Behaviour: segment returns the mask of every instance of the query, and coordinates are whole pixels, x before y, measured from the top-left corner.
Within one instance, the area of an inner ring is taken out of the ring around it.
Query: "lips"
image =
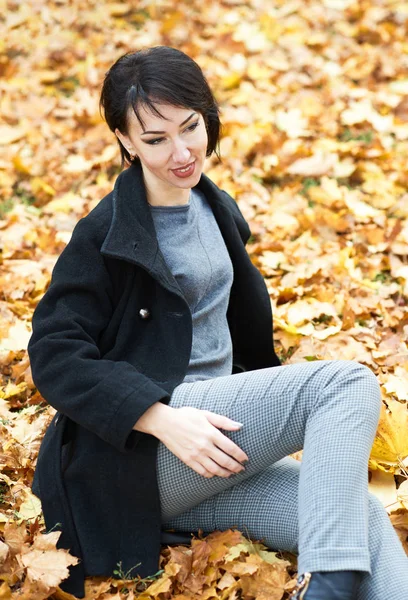
[[[195,161],[183,167],[181,167],[177,169],[171,169],[172,172],[178,177],[182,178],[189,177],[194,173],[195,167]]]

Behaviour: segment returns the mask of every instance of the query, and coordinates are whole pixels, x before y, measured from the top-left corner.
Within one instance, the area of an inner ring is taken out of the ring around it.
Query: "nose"
[[[180,140],[175,140],[173,150],[173,160],[175,164],[185,165],[190,157],[191,153],[186,144],[186,143],[179,139]]]

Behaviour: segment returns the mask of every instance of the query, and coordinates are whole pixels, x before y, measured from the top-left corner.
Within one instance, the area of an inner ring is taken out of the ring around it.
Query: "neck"
[[[188,204],[191,188],[184,189],[171,186],[164,186],[160,190],[160,186],[154,185],[144,176],[144,180],[146,191],[147,200],[150,205],[155,206],[172,206]]]

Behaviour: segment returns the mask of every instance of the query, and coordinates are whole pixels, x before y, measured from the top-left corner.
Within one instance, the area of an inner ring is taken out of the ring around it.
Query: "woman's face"
[[[204,120],[202,114],[188,108],[182,108],[166,104],[157,104],[156,107],[165,118],[160,117],[144,107],[140,108],[140,115],[144,123],[144,129],[132,110],[128,136],[123,136],[117,128],[115,132],[123,144],[132,154],[136,154],[140,159],[145,180],[150,189],[163,191],[176,188],[189,189],[197,184],[202,172],[208,145],[208,138]]]

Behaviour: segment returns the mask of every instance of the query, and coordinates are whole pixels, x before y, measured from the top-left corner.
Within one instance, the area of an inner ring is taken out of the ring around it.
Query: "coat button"
[[[148,319],[150,316],[150,311],[148,309],[144,308],[141,308],[139,312],[139,316],[143,319]]]

